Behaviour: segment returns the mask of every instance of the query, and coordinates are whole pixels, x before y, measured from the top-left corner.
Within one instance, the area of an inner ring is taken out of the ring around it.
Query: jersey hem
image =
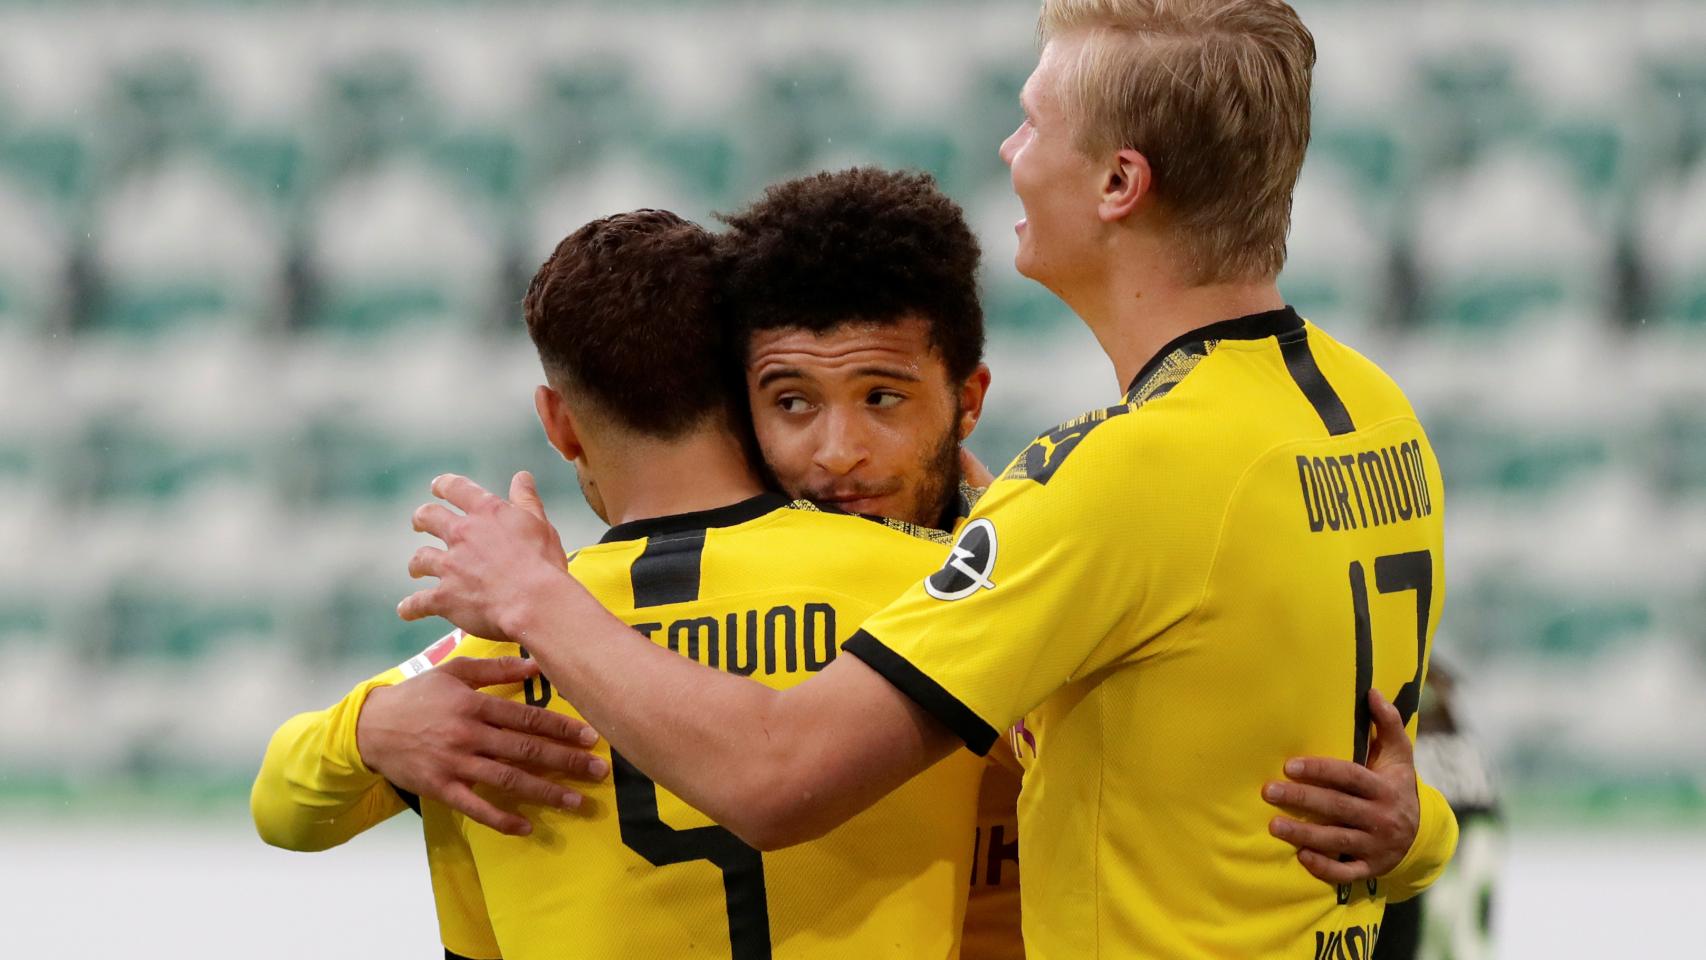
[[[860,659],[964,741],[968,749],[980,756],[986,756],[998,738],[998,731],[952,694],[910,662],[861,628],[843,644],[842,649]]]

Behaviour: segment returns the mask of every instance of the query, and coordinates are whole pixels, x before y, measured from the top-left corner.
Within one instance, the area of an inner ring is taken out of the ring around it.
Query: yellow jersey
[[[1366,957],[1376,938],[1387,894],[1385,881],[1333,888],[1312,877],[1265,827],[1275,811],[1259,795],[1288,757],[1315,754],[1363,760],[1369,744],[1368,688],[1385,691],[1411,725],[1443,601],[1443,488],[1432,448],[1404,394],[1376,366],[1286,309],[1211,325],[1170,343],[1136,378],[1122,404],[1085,415],[1041,436],[1011,464],[975,507],[942,567],[867,622],[845,645],[983,754],[1012,724],[1028,763],[1019,809],[1025,947],[1032,960],[1097,957]],[[1434,845],[1455,843],[1455,822],[1421,838]]]
[[[655,783],[602,743],[613,769],[605,783],[575,786],[587,799],[578,813],[528,805],[521,810],[535,825],[529,837],[504,836],[429,801],[421,805],[444,944],[453,955],[475,958],[643,957],[908,958],[957,956],[972,862],[978,791],[986,763],[966,754],[950,757],[820,839],[786,850],[761,854]],[[608,607],[651,640],[701,664],[783,689],[803,681],[833,661],[851,629],[937,563],[942,547],[856,517],[790,508],[781,496],[766,495],[724,509],[622,524],[571,558],[569,571]],[[559,711],[574,712],[543,678],[489,692]],[[517,646],[465,637],[451,656],[515,655]]]

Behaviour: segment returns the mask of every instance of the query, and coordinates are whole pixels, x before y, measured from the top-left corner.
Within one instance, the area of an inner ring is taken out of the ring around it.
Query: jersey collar
[[[1167,358],[1178,351],[1197,346],[1199,355],[1206,352],[1206,344],[1213,341],[1228,340],[1259,340],[1303,329],[1303,320],[1291,306],[1283,308],[1218,322],[1187,332],[1165,345],[1148,361],[1129,385],[1126,394],[1128,398],[1138,394],[1152,376],[1159,371]]]
[[[714,509],[630,521],[610,527],[600,539],[600,543],[637,540],[650,537],[738,525],[758,518],[787,506],[791,501],[780,493],[766,492],[739,502]]]

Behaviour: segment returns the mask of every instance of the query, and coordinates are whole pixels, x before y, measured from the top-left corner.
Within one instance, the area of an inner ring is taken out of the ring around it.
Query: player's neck
[[[738,440],[722,429],[708,428],[669,441],[629,439],[601,464],[598,481],[608,524],[612,526],[628,522],[719,508],[754,497],[765,490]]]
[[[1081,296],[1072,297],[1072,306],[1085,321],[1114,366],[1122,392],[1161,348],[1185,333],[1217,322],[1282,308],[1285,301],[1273,279],[1220,284],[1192,285],[1186,280],[1184,272],[1170,262],[1170,257],[1157,251],[1133,251],[1118,260],[1122,267],[1110,271]]]

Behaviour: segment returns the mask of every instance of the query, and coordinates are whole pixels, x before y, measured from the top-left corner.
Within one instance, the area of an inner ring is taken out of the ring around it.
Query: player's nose
[[[866,461],[868,454],[868,445],[861,433],[843,417],[832,414],[821,437],[814,455],[814,464],[832,476],[844,476]]]

